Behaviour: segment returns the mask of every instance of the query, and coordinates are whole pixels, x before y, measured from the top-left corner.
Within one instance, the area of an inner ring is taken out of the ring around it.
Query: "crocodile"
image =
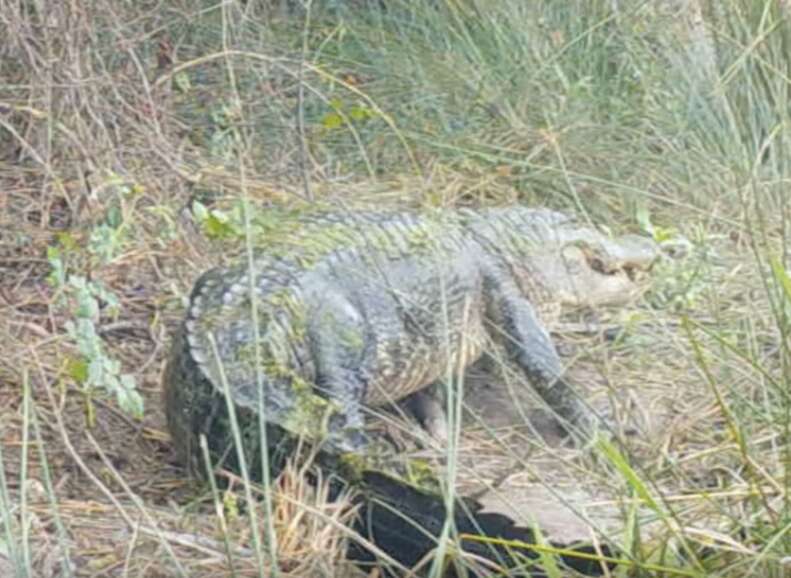
[[[228,410],[232,404],[243,438],[243,451],[254,472],[263,456],[285,440],[306,439],[317,443],[333,465],[337,456],[364,456],[370,441],[365,434],[366,411],[425,391],[432,384],[464,369],[481,356],[489,340],[499,344],[543,399],[565,423],[591,431],[597,419],[563,376],[561,363],[547,328],[563,306],[623,303],[640,293],[639,272],[649,269],[659,253],[651,240],[629,234],[615,239],[567,215],[547,209],[508,207],[477,210],[438,211],[426,214],[402,212],[334,212],[304,216],[279,228],[268,240],[256,242],[251,257],[205,272],[195,283],[186,315],[175,341],[165,374],[165,399],[168,424],[179,455],[194,472],[205,473],[197,446],[200,436],[205,434],[214,463],[238,469],[241,454],[234,449]],[[259,421],[266,422],[268,448],[260,448]]]

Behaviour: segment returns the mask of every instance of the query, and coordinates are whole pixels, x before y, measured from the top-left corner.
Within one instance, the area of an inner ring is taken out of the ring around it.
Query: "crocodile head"
[[[544,246],[546,250],[531,257],[531,273],[553,301],[561,305],[590,306],[625,303],[636,297],[640,292],[642,280],[659,255],[659,249],[651,239],[634,235],[628,235],[612,238],[593,229],[565,222],[552,231]]]

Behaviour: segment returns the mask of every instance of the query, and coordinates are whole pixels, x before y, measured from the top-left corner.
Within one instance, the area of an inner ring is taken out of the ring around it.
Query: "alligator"
[[[614,239],[564,214],[546,209],[510,207],[479,210],[436,211],[432,213],[334,212],[300,217],[254,245],[251,257],[205,272],[194,285],[185,319],[175,339],[165,375],[165,401],[169,427],[180,457],[199,475],[206,471],[197,442],[205,434],[213,464],[238,469],[243,456],[256,472],[263,457],[299,438],[319,444],[325,465],[340,467],[345,456],[366,456],[371,444],[365,430],[367,408],[385,405],[425,391],[432,384],[457,373],[479,358],[490,340],[500,345],[555,414],[572,428],[588,432],[596,428],[596,417],[563,376],[561,363],[546,327],[565,305],[595,305],[625,302],[639,293],[638,273],[649,268],[659,253],[651,240],[632,235]],[[403,510],[407,482],[384,482],[370,463],[359,477],[377,499]],[[418,508],[426,525],[443,526],[434,517],[445,511],[443,497],[429,493],[409,500],[435,500],[437,508]],[[235,450],[228,406],[233,406],[244,448]],[[261,448],[259,423],[266,423],[267,448]],[[403,559],[412,560],[401,545],[391,549]],[[412,541],[412,554],[427,539],[422,535]],[[380,522],[387,513],[380,508],[379,532],[391,522]],[[479,514],[472,519],[488,534]],[[431,407],[432,395],[417,406]]]

